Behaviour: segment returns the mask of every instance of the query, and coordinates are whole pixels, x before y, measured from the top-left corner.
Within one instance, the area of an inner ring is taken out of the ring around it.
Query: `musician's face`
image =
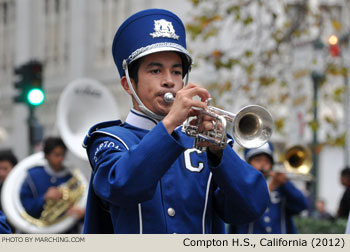
[[[6,178],[10,172],[12,170],[13,166],[11,162],[6,160],[2,160],[4,161],[0,161],[0,183],[2,183]]]
[[[268,156],[264,154],[260,154],[252,157],[249,162],[252,166],[264,174],[265,177],[267,177],[269,172],[272,170],[272,165],[271,160]]]
[[[167,103],[163,100],[164,93],[168,92],[175,93],[183,87],[182,72],[182,61],[180,56],[174,52],[161,52],[148,55],[143,58],[138,71],[138,84],[134,88],[139,97],[145,106],[156,114],[165,116],[169,111],[172,105]],[[134,107],[139,110],[138,104],[134,102]]]
[[[65,158],[66,151],[63,147],[59,146],[58,146],[52,150],[49,154],[45,155],[45,157],[47,160],[49,164],[55,171],[59,171],[63,169],[63,162]]]
[[[350,187],[350,178],[346,176],[341,176],[341,184],[347,188]]]

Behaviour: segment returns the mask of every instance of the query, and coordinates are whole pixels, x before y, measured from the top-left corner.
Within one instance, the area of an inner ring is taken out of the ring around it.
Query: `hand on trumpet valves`
[[[173,98],[173,103],[169,112],[163,120],[163,123],[170,135],[175,128],[183,123],[188,117],[195,116],[199,115],[200,112],[196,108],[206,109],[207,107],[206,101],[210,96],[209,92],[204,88],[203,88],[198,85],[193,83],[189,83],[189,84],[177,92],[174,100]],[[196,96],[200,96],[200,101],[192,98]]]

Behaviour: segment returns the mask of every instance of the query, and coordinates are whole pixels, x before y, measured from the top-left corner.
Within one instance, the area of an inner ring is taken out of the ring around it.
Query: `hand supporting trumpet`
[[[288,180],[288,178],[286,172],[282,171],[280,167],[281,166],[277,166],[280,168],[273,170],[273,163],[270,155],[265,153],[261,153],[261,154],[256,155],[252,158],[250,158],[250,164],[258,170],[263,173],[268,182],[268,187],[270,191],[272,191],[285,184]]]
[[[275,171],[271,171],[269,174],[269,175],[271,179],[268,185],[269,191],[273,191],[279,187],[283,185],[288,181],[288,176],[287,178],[286,173]]]
[[[163,119],[163,123],[169,134],[172,134],[173,130],[184,122],[188,118],[197,116],[197,119],[194,119],[189,123],[196,126],[199,122],[198,131],[201,132],[207,132],[211,130],[215,127],[215,121],[213,117],[206,115],[201,113],[201,110],[206,110],[208,106],[206,101],[210,98],[209,92],[205,89],[194,83],[190,83],[176,93],[176,98],[172,99],[172,105],[170,110],[166,117]],[[219,158],[221,158],[222,153],[222,149],[215,144],[209,141],[201,141],[199,144],[200,147],[206,147],[213,154]],[[195,96],[199,96],[201,100],[200,101],[192,99]]]
[[[183,123],[187,118],[191,116],[195,116],[199,115],[199,111],[193,108],[195,107],[205,109],[207,108],[206,100],[211,97],[210,96],[209,92],[205,89],[194,83],[190,83],[180,90],[176,92],[176,97],[173,101],[169,112],[163,120],[163,123],[170,135],[175,128]],[[202,99],[200,101],[192,99],[197,95]]]

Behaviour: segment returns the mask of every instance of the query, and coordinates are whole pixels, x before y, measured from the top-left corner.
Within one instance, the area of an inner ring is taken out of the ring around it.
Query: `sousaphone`
[[[82,174],[83,169],[90,169],[85,150],[82,146],[83,140],[89,128],[96,123],[103,121],[112,120],[119,118],[119,113],[113,97],[108,89],[95,80],[89,79],[78,79],[68,84],[60,96],[57,109],[57,123],[60,135],[69,150],[85,164],[84,167],[80,167],[72,172],[73,176],[78,182],[79,187],[84,189],[75,203],[80,207],[84,208],[86,204],[87,192],[87,177]],[[61,217],[58,221],[48,224],[32,217],[25,211],[20,199],[20,189],[27,175],[27,171],[34,166],[44,165],[46,161],[43,152],[39,152],[25,158],[15,166],[5,181],[2,190],[1,198],[3,209],[8,221],[15,227],[17,232],[26,233],[63,233],[68,230],[76,224],[76,219],[72,217],[68,216]],[[51,215],[56,213],[50,213]]]

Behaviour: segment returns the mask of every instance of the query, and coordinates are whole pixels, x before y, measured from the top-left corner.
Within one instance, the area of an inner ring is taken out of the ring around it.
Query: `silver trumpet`
[[[208,141],[213,143],[224,149],[227,143],[227,133],[231,133],[236,142],[244,148],[258,148],[267,142],[271,138],[273,127],[273,120],[271,114],[264,108],[258,105],[249,105],[244,107],[236,114],[211,106],[204,110],[205,109],[194,107],[192,108],[201,112],[199,116],[198,115],[196,125],[191,125],[190,123],[193,118],[189,118],[182,124],[182,131],[187,135],[195,138],[194,144],[194,148],[201,150],[203,150],[199,142]],[[201,119],[202,115],[207,115],[215,119],[213,122],[214,128],[207,132],[199,132],[199,126],[201,123]],[[165,102],[170,103],[174,101],[174,95],[171,93],[166,93],[163,98]],[[207,105],[208,103],[211,101],[207,101]]]

